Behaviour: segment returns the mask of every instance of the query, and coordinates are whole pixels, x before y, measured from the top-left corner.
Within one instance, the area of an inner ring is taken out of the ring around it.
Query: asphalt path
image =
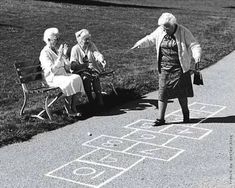
[[[157,92],[150,93],[142,99],[124,105],[104,114],[86,119],[56,130],[38,135],[26,142],[9,145],[0,149],[0,187],[9,188],[25,188],[40,187],[44,188],[97,187],[112,188],[116,187],[121,188],[197,188],[201,187],[206,188],[210,187],[223,188],[235,187],[235,114],[235,71],[234,67],[235,59],[235,50],[214,65],[202,71],[205,86],[194,86],[195,97],[189,99],[190,111],[193,123],[183,124],[180,108],[177,100],[173,100],[169,103],[166,114],[168,124],[158,127],[152,127],[153,120],[157,117]]]

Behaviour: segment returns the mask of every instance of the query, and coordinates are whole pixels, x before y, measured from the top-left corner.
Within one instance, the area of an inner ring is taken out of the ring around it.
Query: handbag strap
[[[195,69],[196,71],[200,71],[199,66],[200,68],[199,63],[201,62],[199,62],[195,64]]]

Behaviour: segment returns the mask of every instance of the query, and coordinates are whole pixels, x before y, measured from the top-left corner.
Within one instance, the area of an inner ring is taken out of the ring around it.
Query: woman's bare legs
[[[80,115],[77,110],[77,106],[81,103],[80,98],[81,98],[81,94],[79,93],[77,93],[71,96],[67,96],[65,99],[65,106],[66,110],[69,115]]]
[[[77,94],[75,94],[72,96],[71,107],[72,111],[75,113],[77,113],[77,106],[79,103]]]
[[[97,103],[99,106],[103,106],[104,104],[103,98],[102,95],[100,81],[98,77],[96,77],[95,79],[94,77],[93,84],[93,88],[96,95],[96,99]]]
[[[159,118],[160,120],[164,120],[165,118],[165,114],[167,106],[167,101],[158,101],[159,113]]]
[[[178,98],[179,103],[181,107],[183,115],[183,121],[187,123],[188,121],[189,123],[189,114],[188,101],[187,97],[183,97],[185,98]]]
[[[84,76],[83,78],[83,82],[84,88],[88,98],[90,104],[93,104],[94,102],[94,100],[92,94],[92,83],[91,78]]]
[[[156,120],[154,125],[152,126],[157,126],[164,125],[165,123],[165,114],[167,106],[167,101],[158,101],[159,114],[159,118]]]
[[[86,95],[80,92],[77,93],[72,96],[72,98],[71,109],[76,113],[78,114],[79,113],[77,109],[79,105],[83,102],[85,101],[83,100],[87,100]]]

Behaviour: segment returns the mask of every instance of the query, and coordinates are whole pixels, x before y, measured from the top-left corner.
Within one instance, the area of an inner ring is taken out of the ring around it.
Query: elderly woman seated
[[[102,106],[103,104],[103,100],[101,92],[101,87],[100,83],[99,74],[100,72],[105,71],[104,70],[106,63],[103,56],[98,50],[94,43],[91,40],[91,35],[87,29],[83,29],[75,33],[76,39],[77,39],[77,43],[73,48],[72,47],[70,60],[71,64],[71,70],[75,73],[79,74],[82,78],[84,86],[84,88],[88,97],[89,101],[92,105],[95,101],[92,94],[92,86],[96,97],[96,101],[98,105]]]
[[[61,44],[60,47],[58,42],[59,38],[59,30],[56,28],[50,28],[45,30],[44,35],[44,41],[46,45],[41,51],[39,59],[41,63],[41,66],[43,70],[45,79],[48,85],[52,87],[59,87],[63,93],[66,97],[65,104],[66,110],[69,115],[73,115],[78,116],[80,115],[77,110],[76,106],[80,103],[81,97],[85,95],[85,92],[82,80],[80,76],[75,74],[68,73],[68,70],[70,70],[70,62],[66,56],[68,48],[66,44]]]

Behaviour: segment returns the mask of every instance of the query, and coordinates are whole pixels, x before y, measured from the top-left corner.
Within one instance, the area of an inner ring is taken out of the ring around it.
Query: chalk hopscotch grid
[[[184,125],[180,125],[182,126],[191,127],[195,127],[199,124],[205,121],[209,118],[212,117],[221,111],[223,111],[226,107],[227,106],[216,105],[204,103],[194,102],[189,105],[189,110],[191,111],[195,111],[200,112],[200,111],[201,110],[191,109],[190,107],[197,104],[203,105],[212,106],[220,108],[219,110],[211,112],[212,111],[201,111],[201,112],[210,113],[206,118],[202,118],[199,122],[195,123],[190,126]],[[149,122],[149,124],[147,124],[146,128],[151,126],[154,122],[155,120],[144,119],[140,119],[136,121],[125,126],[123,127],[135,130],[143,130],[151,132],[162,132],[162,130],[158,131],[146,130],[148,129],[141,128],[143,129],[139,128],[131,127],[131,126],[140,122],[143,121]],[[175,111],[174,111],[170,113],[165,116],[166,118],[173,115],[176,116],[180,116],[176,114],[181,111],[180,109]],[[169,127],[173,126],[175,125],[173,121],[173,124],[169,125]],[[167,126],[166,129],[168,128]]]
[[[165,128],[159,131],[159,133],[173,135],[177,135],[179,137],[187,138],[189,139],[200,140],[204,138],[205,136],[209,135],[212,131],[212,130],[204,128],[195,127],[183,125],[173,125],[175,124],[168,126]],[[187,129],[185,130],[190,129],[205,131],[205,133],[199,137],[198,138],[194,137],[190,137],[188,136],[182,135],[175,133],[175,134],[164,132],[162,131],[166,131],[170,129],[170,128],[174,128],[175,127],[180,127],[185,128]]]
[[[132,155],[137,156],[145,156],[145,158],[155,159],[168,162],[177,156],[181,153],[185,151],[185,150],[168,146],[159,145],[147,142],[141,141],[136,141],[131,139],[123,138],[120,139],[119,137],[110,136],[106,135],[102,135],[98,137],[108,137],[114,139],[130,141],[136,142],[129,147],[121,151],[100,146],[95,146],[88,144],[91,142],[95,140],[96,140],[96,138],[84,143],[83,145],[85,146],[92,147],[96,147],[100,149],[103,149],[116,152]],[[145,144],[150,145],[161,148],[166,148],[176,150],[178,150],[178,152],[169,159],[166,160],[161,158],[155,158],[143,155],[137,154],[132,153],[128,152],[127,151],[139,144],[141,143]]]
[[[97,151],[91,154],[84,157],[80,158],[80,161],[90,161],[94,163],[104,164],[108,164],[110,168],[111,166],[119,168],[124,170],[124,169],[128,168],[131,164],[135,163],[135,162],[143,157],[144,156],[138,156],[124,153],[124,152],[109,151],[109,150],[102,149],[98,149]]]
[[[90,154],[100,149],[94,149],[96,150],[92,150],[92,151],[85,154],[77,159],[71,161],[63,165],[62,165],[59,167],[45,174],[45,176],[47,176],[53,178],[67,181],[73,183],[78,184],[89,187],[96,188],[96,186],[80,182],[79,182],[66,178],[53,175],[52,174],[57,171],[69,165],[69,164],[73,164],[72,163],[77,161],[78,160],[82,157]]]
[[[142,128],[132,128],[132,127],[129,129],[135,129],[135,130],[120,138],[123,138],[128,139],[125,137],[127,137],[136,133],[139,131],[143,131],[151,133],[160,133],[164,135],[167,135],[177,137],[182,137],[196,140],[200,140],[211,133],[212,131],[212,130],[204,128],[194,127],[196,126],[192,127],[194,126],[180,125],[172,124],[160,130],[156,131],[146,129]],[[177,127],[175,126],[182,127],[192,129],[192,128],[196,130],[202,130],[206,131],[206,133],[198,138],[185,136],[183,135],[174,134],[165,132],[162,131],[164,131],[171,128],[172,127]],[[143,122],[146,119],[142,119]]]
[[[159,147],[163,145],[159,145],[147,142],[141,141],[136,141],[131,139],[125,138],[121,138],[113,136],[107,135],[101,135],[98,137],[108,137],[121,140],[121,139],[124,140],[136,142],[136,143],[122,151],[120,151],[104,148],[106,147],[99,147],[91,145],[89,145],[89,142],[96,140],[97,139],[93,139],[89,141],[82,144],[82,145],[90,147],[90,146],[92,147],[96,147],[100,149],[104,149],[113,151],[122,153],[132,147],[133,147],[133,145],[141,143],[143,143],[155,146],[159,146]],[[168,146],[164,146],[164,147],[169,148],[181,150],[181,149]]]
[[[151,126],[154,122],[155,120],[144,119],[140,119],[136,121],[129,124],[125,126],[124,127],[124,128],[135,129],[137,128],[132,128],[131,125],[133,125],[142,121],[146,121],[149,122],[149,126]],[[165,118],[166,118],[181,111],[180,109],[177,110],[172,112],[166,115]],[[197,102],[194,102],[190,104],[189,107],[190,109],[190,105],[191,106],[195,104],[197,104]]]
[[[88,187],[99,188],[105,185],[121,175],[128,171],[142,161],[147,158],[152,158],[142,155],[135,154],[131,153],[126,152],[140,143],[144,143],[155,146],[169,148],[173,147],[166,146],[166,145],[174,140],[179,137],[188,137],[181,135],[177,135],[165,133],[162,132],[176,125],[173,124],[166,127],[158,131],[153,131],[139,128],[135,128],[131,127],[133,125],[142,121],[149,122],[149,126],[147,123],[147,127],[152,125],[150,124],[154,122],[154,120],[141,119],[125,126],[123,127],[125,128],[134,129],[132,132],[120,138],[106,135],[101,135],[93,139],[82,144],[84,146],[86,146],[96,148],[90,152],[87,153],[74,160],[67,163],[51,171],[44,175],[46,176],[59,179],[78,184],[83,185]],[[55,176],[51,174],[61,169],[74,162],[76,162],[74,161],[90,164],[103,166],[116,169],[122,170],[121,172],[99,184],[100,185],[92,185],[92,184],[75,181],[67,178]],[[138,160],[130,166],[127,168],[121,168],[110,165],[108,165],[101,163],[93,162],[81,159],[101,149],[119,153],[124,153],[130,155],[142,157],[142,158]],[[140,130],[148,132],[165,134],[174,136],[166,142],[160,145],[158,145],[146,142],[139,141],[128,139],[126,137],[135,133],[139,131]],[[104,136],[121,140],[126,140],[136,142],[130,146],[131,147],[125,149],[122,151],[120,151],[109,149],[105,147],[99,147],[88,144],[95,140],[100,138]],[[225,106],[207,104],[195,102],[191,104],[188,107],[199,104],[200,105],[204,105],[199,110],[195,109],[190,109],[190,111],[196,111],[208,113],[212,113],[210,115],[196,123],[191,126],[179,125],[182,127],[207,130],[208,132],[197,139],[200,140],[211,133],[213,131],[212,130],[201,128],[196,128],[196,126],[202,122],[218,113],[226,108]],[[205,105],[211,106],[220,107],[220,109],[214,112],[206,111],[208,110],[203,110],[205,107]],[[180,151],[176,154],[167,160],[164,161],[170,161],[178,156],[185,151],[185,150],[177,148],[172,149],[176,149]],[[174,115],[180,111],[181,110],[177,110],[172,112],[165,116],[168,117]]]
[[[79,158],[69,162],[61,166],[46,174],[44,175],[53,178],[67,181],[73,183],[89,187],[97,188],[101,187],[105,184],[106,184],[124,173],[128,171],[139,163],[143,161],[146,158],[142,156],[139,157],[141,158],[137,160],[137,161],[128,167],[126,168],[120,168],[113,166],[100,163],[92,162],[80,159],[83,158],[83,157],[93,153],[96,151],[100,150],[100,148],[98,148],[90,152],[79,157]],[[80,162],[86,164],[90,164],[107,167],[110,168],[119,170],[121,171],[114,176],[97,185],[93,185],[88,183],[81,182],[70,179],[64,177],[53,175],[53,173],[75,162]]]

